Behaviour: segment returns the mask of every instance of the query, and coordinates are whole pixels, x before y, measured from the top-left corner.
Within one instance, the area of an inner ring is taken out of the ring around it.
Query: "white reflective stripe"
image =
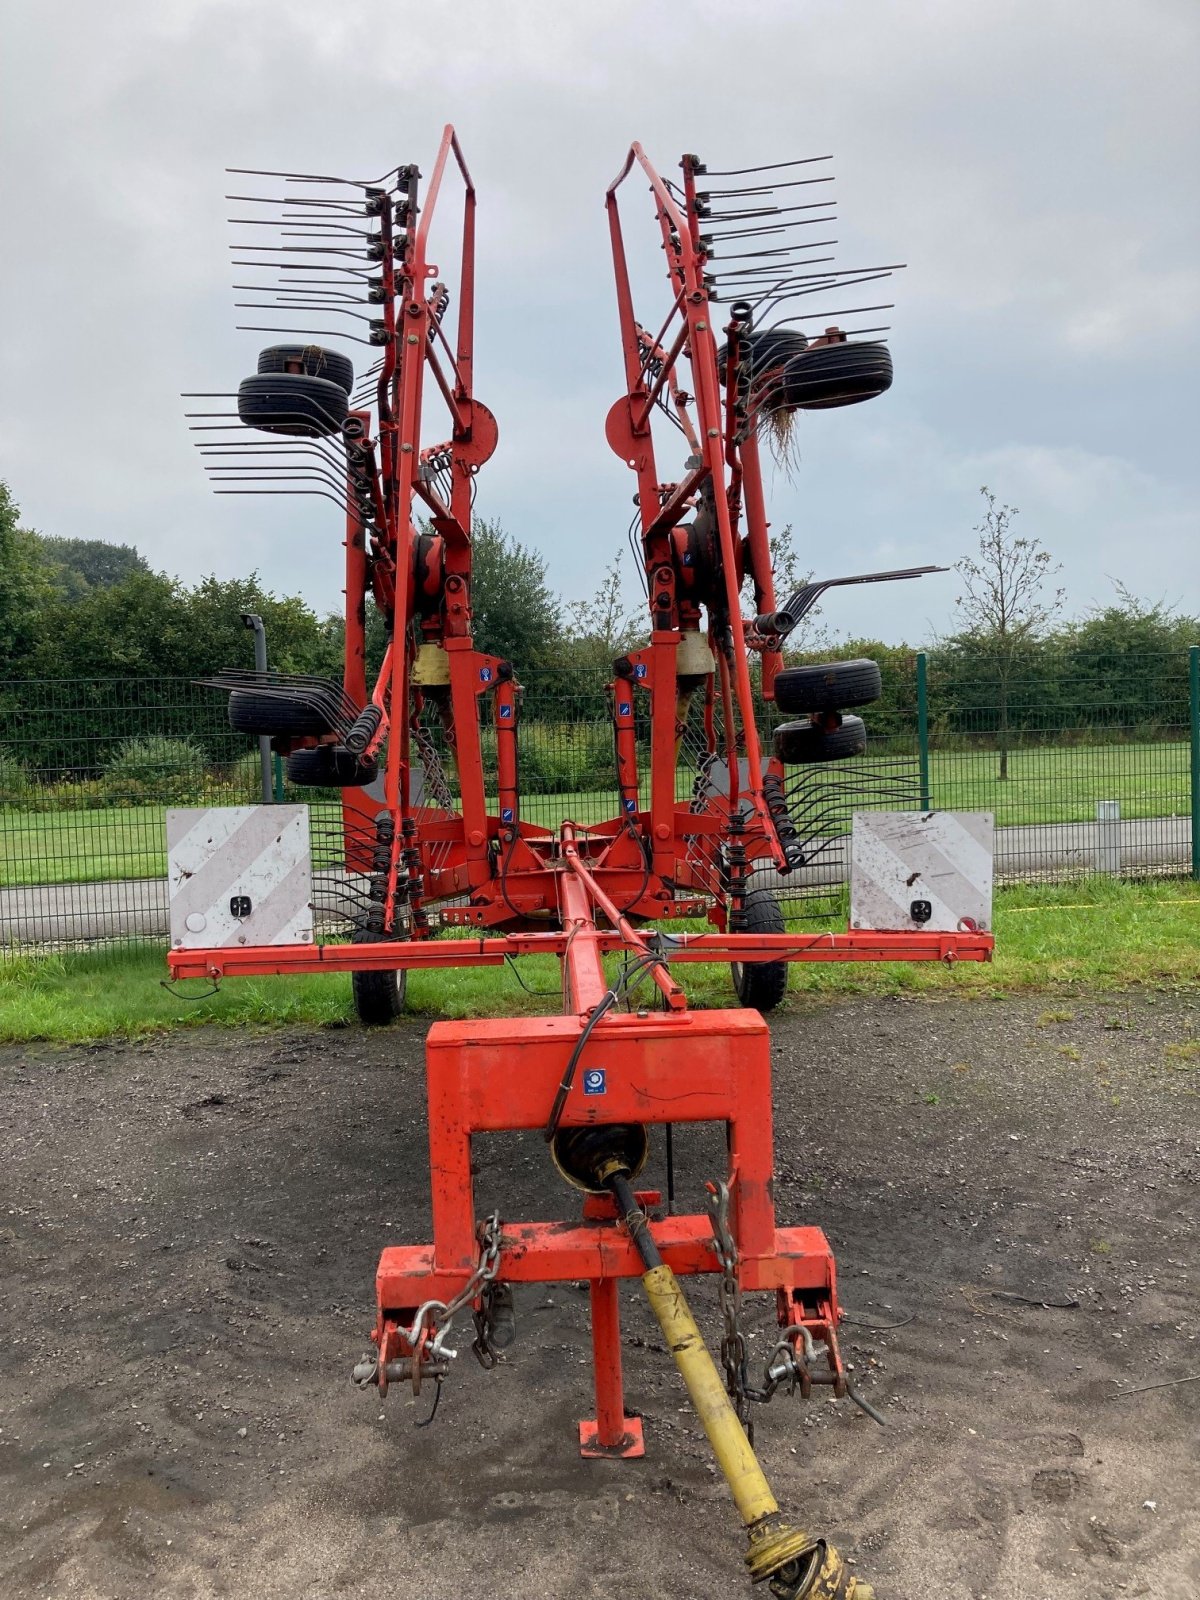
[[[290,944],[310,942],[313,928],[312,891],[308,807],[259,805],[171,811],[167,818],[171,938],[176,947],[196,948],[251,944]],[[242,900],[249,903],[249,912],[237,915]]]
[[[986,929],[991,921],[993,819],[990,813],[854,812],[851,861],[851,917],[854,928],[956,930],[966,919]],[[914,901],[928,901],[930,915],[921,922],[911,915]]]

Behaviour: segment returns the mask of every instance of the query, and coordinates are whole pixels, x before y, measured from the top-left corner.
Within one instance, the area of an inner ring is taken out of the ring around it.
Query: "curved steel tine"
[[[296,333],[305,335],[347,339],[368,346],[373,346],[374,341],[348,333],[344,330],[301,329],[293,327],[282,327],[267,325],[236,325],[238,331],[258,331]]]
[[[702,168],[704,175],[714,177],[741,176],[761,172],[780,170],[808,164],[814,164],[833,159],[832,155],[819,156],[749,167],[744,169],[732,169],[722,170]]]

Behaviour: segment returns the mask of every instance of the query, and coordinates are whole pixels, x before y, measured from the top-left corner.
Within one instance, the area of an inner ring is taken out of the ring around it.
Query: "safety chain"
[[[740,1422],[753,1444],[753,1424],[750,1417],[750,1396],[747,1386],[747,1346],[740,1319],[741,1293],[736,1269],[738,1258],[737,1245],[729,1225],[729,1186],[723,1182],[708,1185],[708,1207],[714,1234],[716,1254],[722,1270],[718,1290],[723,1326],[720,1355],[725,1374],[727,1392],[732,1400]]]
[[[501,1232],[498,1211],[493,1211],[480,1230],[480,1252],[478,1264],[460,1291],[448,1302],[433,1300],[425,1302],[418,1310],[407,1336],[414,1351],[418,1349],[421,1336],[427,1324],[432,1331],[427,1347],[430,1358],[456,1355],[457,1351],[444,1348],[444,1342],[450,1331],[454,1317],[469,1303],[479,1298],[485,1304],[489,1298],[488,1289],[499,1273]],[[491,1350],[484,1334],[489,1322],[483,1311],[475,1314],[477,1334],[473,1347],[482,1364],[488,1366],[495,1365],[495,1359],[487,1360],[480,1349]]]
[[[799,1322],[783,1329],[767,1361],[761,1387],[750,1385],[747,1341],[741,1325],[741,1290],[737,1274],[738,1250],[729,1223],[730,1196],[728,1183],[708,1183],[708,1208],[714,1233],[715,1251],[722,1270],[718,1290],[723,1326],[720,1354],[726,1380],[726,1388],[751,1444],[754,1438],[751,1404],[769,1402],[780,1387],[786,1385],[790,1395],[801,1381],[811,1375],[812,1368],[822,1356],[828,1362],[831,1356],[826,1346],[818,1350],[808,1328]],[[804,1357],[797,1356],[796,1341],[800,1342]]]

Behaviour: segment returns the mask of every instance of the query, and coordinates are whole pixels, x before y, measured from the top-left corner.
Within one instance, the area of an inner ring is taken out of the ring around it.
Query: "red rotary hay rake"
[[[860,752],[863,724],[850,712],[880,692],[873,662],[783,669],[782,642],[826,584],[809,585],[779,604],[773,586],[758,439],[794,413],[869,399],[891,383],[887,348],[829,327],[810,340],[780,311],[800,298],[870,282],[890,270],[836,271],[803,240],[825,204],[774,204],[825,180],[802,164],[715,175],[687,156],[679,185],[663,180],[635,144],[607,196],[626,383],[607,420],[608,443],[633,473],[650,617],[646,644],[614,663],[609,697],[620,808],[607,822],[543,828],[522,817],[519,666],[476,650],[472,636],[472,509],[476,476],[497,447],[497,422],[473,392],[474,188],[454,130],[446,129],[428,185],[410,165],[369,183],[269,173],[283,199],[251,197],[253,228],[276,222],[278,244],[235,246],[254,271],[284,263],[275,292],[246,304],[342,317],[379,355],[357,393],[349,359],[316,343],[270,346],[238,393],[237,417],[201,423],[202,451],[221,492],[320,492],[345,509],[346,649],[342,683],[254,672],[221,674],[236,729],[273,738],[295,784],[340,788],[352,940],[280,944],[258,937],[249,896],[237,936],[220,945],[176,939],[168,961],[175,977],[347,970],[365,1023],[399,1014],[408,969],[489,965],[537,953],[561,962],[562,1015],[434,1024],[427,1045],[433,1243],[388,1246],[379,1260],[373,1350],[354,1370],[362,1386],[439,1386],[449,1369],[453,1318],[472,1315],[480,1360],[492,1366],[513,1335],[513,1284],[585,1279],[590,1284],[596,1403],[579,1436],[585,1455],[641,1456],[642,1425],[623,1403],[617,1280],[640,1275],[747,1526],[750,1575],[783,1596],[866,1594],[831,1547],[784,1521],[742,1429],[751,1405],[783,1386],[853,1396],[840,1353],[834,1255],[818,1227],[778,1227],[772,1200],[772,1091],[766,1011],[783,996],[789,961],[987,960],[992,938],[977,928],[789,933],[768,883],[804,870],[806,845],[789,807],[789,769]],[[550,1223],[477,1216],[470,1153],[475,1134],[540,1128],[559,1172],[586,1195],[578,1218]],[[695,1121],[725,1125],[728,1161],[711,1186],[710,1214],[661,1214],[659,1194],[633,1190],[655,1131]],[[631,171],[649,181],[670,303],[656,335],[636,316],[617,196]],[[723,1386],[683,1301],[679,1277],[721,1274]],[[764,1377],[751,1381],[740,1314],[744,1290],[772,1294],[780,1330]],[[741,1010],[691,1011],[678,974],[694,961],[732,963]],[[457,284],[450,288],[430,258],[432,226],[453,178],[463,193]],[[764,761],[756,726],[751,661],[758,657],[761,695],[792,713]],[[681,435],[687,463],[677,482],[659,476],[652,425],[667,417]],[[368,683],[364,626],[368,601],[383,614],[388,644],[379,674]],[[696,775],[681,799],[680,752],[690,745]],[[657,925],[703,917],[713,931],[670,931]]]

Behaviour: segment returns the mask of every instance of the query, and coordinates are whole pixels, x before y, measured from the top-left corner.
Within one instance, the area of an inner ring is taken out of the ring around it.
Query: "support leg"
[[[616,1278],[590,1279],[590,1302],[596,1399],[596,1418],[579,1423],[580,1451],[584,1457],[640,1457],[645,1454],[641,1419],[625,1417],[621,1360],[618,1285]]]

